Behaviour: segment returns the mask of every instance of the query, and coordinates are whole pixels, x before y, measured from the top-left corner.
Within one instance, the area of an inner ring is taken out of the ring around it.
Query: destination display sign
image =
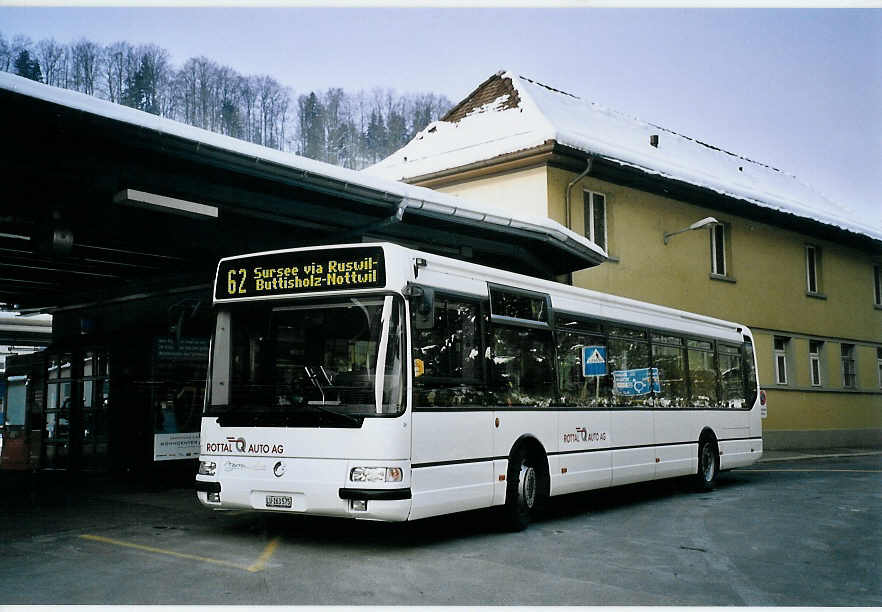
[[[222,261],[219,267],[215,290],[215,299],[219,300],[286,295],[294,295],[317,292],[378,288],[384,287],[386,282],[383,248],[374,246],[303,251],[251,256]]]

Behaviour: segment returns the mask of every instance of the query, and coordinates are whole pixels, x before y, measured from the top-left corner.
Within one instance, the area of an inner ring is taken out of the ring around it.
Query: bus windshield
[[[219,311],[215,336],[210,399],[206,416],[216,416],[227,425],[282,426],[360,426],[364,417],[398,415],[404,410],[404,363],[403,301],[391,296],[351,298],[305,305],[251,304],[239,305]]]

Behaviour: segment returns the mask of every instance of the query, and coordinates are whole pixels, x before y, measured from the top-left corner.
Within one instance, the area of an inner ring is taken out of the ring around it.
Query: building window
[[[882,264],[873,265],[874,279],[874,293],[875,305],[882,307]]]
[[[776,336],[774,339],[774,348],[775,366],[776,380],[777,384],[786,385],[788,381],[787,376],[787,351],[789,343],[789,338]]]
[[[716,224],[710,227],[711,272],[712,274],[720,276],[727,276],[727,271],[725,233],[725,226],[722,224]]]
[[[848,388],[854,388],[856,384],[855,351],[855,345],[842,343],[841,348],[842,374],[843,387]]]
[[[806,245],[805,249],[806,261],[806,269],[807,291],[810,294],[817,294],[821,293],[820,284],[820,262],[821,252],[820,248],[814,245]]]
[[[584,202],[585,236],[603,249],[607,251],[607,245],[606,200],[605,195],[598,193],[585,190],[583,194]]]
[[[809,340],[809,356],[810,374],[811,386],[822,386],[821,369],[821,351],[824,343],[820,341]]]

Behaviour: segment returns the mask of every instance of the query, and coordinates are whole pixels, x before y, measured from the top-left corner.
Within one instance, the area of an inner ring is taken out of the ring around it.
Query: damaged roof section
[[[440,121],[451,123],[458,122],[467,116],[487,111],[499,111],[518,108],[520,101],[518,93],[509,77],[504,77],[499,74],[494,74],[462,101],[451,109]]]
[[[554,143],[556,149],[593,157],[604,165],[618,167],[618,174],[639,175],[644,186],[660,183],[686,186],[720,202],[733,202],[744,215],[786,223],[789,215],[796,216],[798,223],[819,224],[856,234],[877,244],[882,241],[882,229],[875,220],[868,221],[844,205],[832,201],[795,177],[776,168],[627,115],[511,72],[500,71],[488,79],[440,120],[432,123],[404,147],[365,171],[378,176],[418,183],[427,177],[455,174],[458,170],[507,159]]]

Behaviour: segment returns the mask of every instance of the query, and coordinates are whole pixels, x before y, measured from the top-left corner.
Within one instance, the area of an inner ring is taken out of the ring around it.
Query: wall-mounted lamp
[[[719,221],[712,217],[706,217],[696,222],[685,228],[669,233],[664,233],[663,238],[664,245],[667,245],[671,237],[684,232],[693,230],[697,230],[706,226],[719,224]]]

